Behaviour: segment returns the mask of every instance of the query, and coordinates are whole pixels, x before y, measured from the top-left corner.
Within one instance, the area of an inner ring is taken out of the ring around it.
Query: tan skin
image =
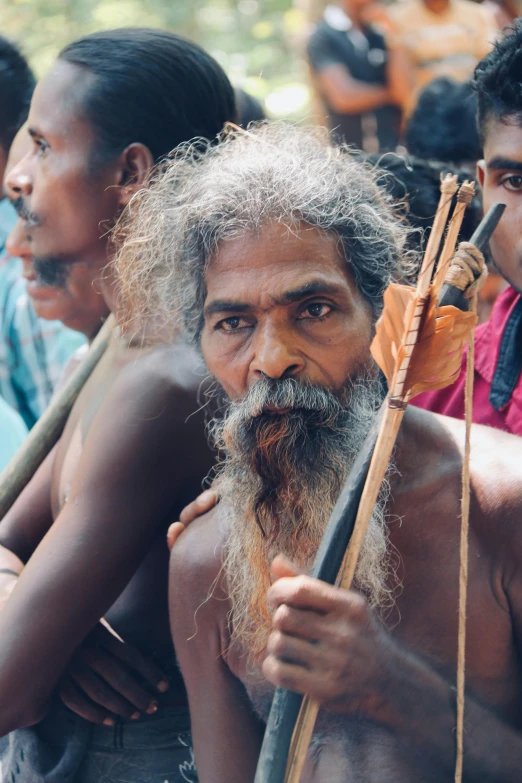
[[[517,122],[501,122],[492,118],[487,121],[484,148],[484,159],[478,163],[478,176],[483,193],[484,211],[496,202],[506,203],[506,209],[501,222],[490,242],[490,248],[494,264],[502,276],[518,291],[522,291],[522,129]]]
[[[181,693],[167,692],[164,674],[151,658],[174,656],[168,623],[167,590],[168,551],[164,540],[168,525],[201,487],[201,482],[212,463],[201,416],[194,415],[202,376],[192,351],[180,346],[137,347],[116,336],[77,400],[60,441],[0,524],[0,563],[4,551],[15,553],[25,566],[0,618],[0,735],[42,719],[57,687],[67,705],[91,721],[113,723],[116,716],[138,718],[164,704],[179,704]],[[71,65],[58,62],[36,88],[27,126],[33,141],[30,151],[10,172],[7,183],[10,198],[23,197],[26,209],[35,215],[26,225],[34,255],[69,264],[86,263],[98,276],[110,261],[106,231],[134,191],[142,185],[153,160],[150,151],[140,143],[133,144],[102,166],[92,167],[93,131],[82,111],[81,95],[91,76]],[[113,310],[115,301],[110,266],[102,281],[105,305]],[[98,623],[103,616],[126,643],[119,642]],[[189,447],[179,451],[180,437]]]
[[[173,548],[171,559],[171,626],[189,697],[194,745],[200,783],[246,783],[253,780],[264,724],[252,708],[251,697],[265,720],[273,687],[280,685],[319,699],[324,708],[317,755],[308,759],[302,783],[441,781],[454,779],[454,686],[456,670],[460,499],[463,423],[408,408],[399,439],[389,514],[390,541],[400,557],[394,606],[383,623],[357,592],[340,590],[303,575],[290,563],[279,556],[272,565],[274,583],[267,596],[273,611],[273,627],[266,652],[253,663],[231,635],[226,584],[220,569],[224,524],[219,507],[190,524]],[[210,262],[206,277],[207,291],[202,349],[210,370],[233,398],[241,398],[261,373],[274,378],[293,376],[337,388],[368,353],[371,336],[370,312],[337,252],[335,240],[310,229],[297,238],[271,226],[256,236],[244,236],[222,244]],[[522,483],[518,474],[522,451],[519,439],[476,426],[473,436],[467,674],[465,781],[519,781],[522,764],[522,670],[520,664],[520,633],[522,629],[521,538]],[[307,293],[287,304],[288,295],[316,279],[333,284],[328,293]],[[343,741],[328,722],[331,712],[342,716]]]

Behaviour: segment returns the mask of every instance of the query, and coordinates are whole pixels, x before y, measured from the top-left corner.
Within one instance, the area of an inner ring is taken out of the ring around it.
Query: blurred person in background
[[[170,637],[167,598],[168,554],[164,533],[186,502],[196,495],[215,458],[206,441],[198,394],[202,379],[199,358],[171,332],[160,345],[145,335],[115,329],[106,352],[76,400],[60,440],[0,524],[0,569],[5,568],[0,588],[0,688],[0,735],[11,732],[2,765],[4,778],[22,783],[80,782],[177,783],[197,780],[192,757],[188,705]],[[119,289],[112,262],[114,247],[107,234],[138,190],[147,185],[153,167],[177,145],[193,138],[213,140],[227,120],[236,121],[234,92],[223,70],[203,49],[179,36],[160,30],[133,28],[94,33],[67,46],[34,92],[27,125],[32,147],[7,175],[9,197],[17,201],[35,266],[68,276],[76,264],[86,265],[98,283],[108,309],[118,313]],[[107,621],[119,639],[99,620]]]
[[[412,110],[421,89],[435,78],[445,76],[458,81],[467,81],[471,76],[475,66],[490,50],[497,32],[491,16],[481,5],[469,0],[405,0],[389,5],[388,11],[393,27],[392,38],[400,43],[408,53],[414,88],[407,109],[408,113]]]
[[[506,203],[507,208],[490,242],[492,263],[508,284],[495,302],[489,321],[477,329],[475,339],[475,367],[473,409],[473,421],[522,435],[522,135],[522,20],[518,20],[476,68],[474,81],[478,103],[478,124],[484,155],[478,166],[478,177],[482,190],[485,212],[496,202]],[[416,397],[412,403],[432,411],[460,418],[464,417],[465,358],[462,373],[456,383],[444,390],[425,393]]]
[[[468,167],[474,173],[477,162],[482,158],[482,148],[479,136],[476,119],[477,103],[475,91],[469,82],[460,83],[449,77],[440,77],[429,83],[421,92],[414,110],[408,121],[405,134],[405,142],[409,155],[426,160],[440,161],[450,165]]]
[[[16,213],[8,199],[3,196],[0,200],[0,394],[22,417],[27,427],[31,427],[47,406],[67,359],[84,341],[81,336],[65,328],[57,321],[42,321],[37,315],[27,293],[25,281],[21,278],[21,261],[6,250],[6,239],[16,220]],[[35,79],[27,62],[14,44],[0,36],[0,176],[2,183],[8,162],[9,151],[16,134],[26,120],[35,83]]]
[[[400,49],[387,46],[383,35],[369,20],[372,15],[373,0],[339,0],[338,4],[328,4],[321,19],[308,40],[307,53],[315,87],[326,108],[328,123],[336,139],[369,151],[368,139],[372,138],[377,150],[394,150],[398,141],[401,112],[400,108],[408,98],[411,83]]]

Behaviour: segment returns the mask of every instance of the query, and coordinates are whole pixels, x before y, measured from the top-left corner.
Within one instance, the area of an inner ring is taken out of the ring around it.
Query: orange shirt
[[[490,14],[478,4],[467,0],[451,0],[450,5],[443,13],[435,13],[428,9],[422,0],[405,0],[390,6],[388,10],[395,27],[394,34],[409,53],[414,68],[416,92],[434,78],[443,76],[450,77],[458,81],[465,81],[470,77],[477,62],[490,51],[496,32]]]

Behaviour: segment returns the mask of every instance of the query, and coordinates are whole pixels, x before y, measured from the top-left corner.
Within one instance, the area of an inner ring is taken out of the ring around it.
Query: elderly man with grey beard
[[[129,313],[155,313],[158,329],[174,317],[200,349],[209,370],[229,400],[211,430],[223,457],[216,482],[222,499],[215,509],[191,524],[174,545],[171,561],[171,627],[189,698],[196,761],[200,783],[247,783],[252,782],[274,686],[280,685],[318,700],[322,707],[303,776],[303,783],[432,783],[453,780],[461,475],[463,423],[408,408],[387,482],[375,509],[351,592],[329,586],[306,575],[342,483],[373,420],[382,392],[369,347],[388,283],[407,274],[406,231],[369,171],[345,150],[330,148],[327,138],[307,130],[275,126],[230,135],[219,146],[181,148],[156,174],[152,188],[133,199],[126,224],[120,263],[121,285]],[[522,444],[517,438],[476,426],[473,433],[464,781],[519,781],[522,764],[522,667],[521,662],[522,614]]]

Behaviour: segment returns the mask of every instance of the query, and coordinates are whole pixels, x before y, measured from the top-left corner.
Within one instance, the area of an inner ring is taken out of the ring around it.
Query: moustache
[[[326,387],[316,386],[305,381],[299,381],[293,378],[280,379],[276,380],[264,378],[254,384],[249,390],[245,399],[233,406],[246,417],[253,419],[267,416],[272,418],[276,415],[282,416],[291,415],[296,412],[314,413],[327,418],[338,415],[343,408],[341,400],[337,395]]]
[[[26,221],[27,227],[30,227],[39,225],[39,220],[35,214],[28,208],[22,196],[20,196],[10,202],[17,213],[19,217]]]
[[[63,262],[52,259],[45,259],[33,257],[32,264],[33,270],[37,278],[40,285],[55,288],[66,289],[68,280],[70,275],[70,269],[69,265]]]

